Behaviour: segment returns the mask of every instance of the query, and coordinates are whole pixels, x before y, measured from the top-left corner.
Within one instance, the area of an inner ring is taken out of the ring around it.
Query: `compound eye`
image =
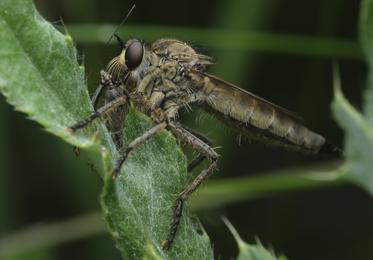
[[[125,55],[125,62],[129,70],[133,70],[137,68],[140,64],[142,60],[143,56],[143,45],[137,40],[133,42],[126,48]]]

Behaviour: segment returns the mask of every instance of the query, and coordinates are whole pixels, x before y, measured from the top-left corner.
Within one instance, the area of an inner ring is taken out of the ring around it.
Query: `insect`
[[[164,249],[169,249],[174,241],[180,222],[184,204],[188,197],[215,171],[219,154],[211,147],[211,143],[201,135],[181,125],[178,121],[178,112],[182,109],[190,109],[192,105],[198,105],[250,138],[287,149],[311,154],[330,153],[342,156],[342,150],[330,143],[322,136],[310,130],[303,125],[303,120],[293,113],[270,102],[206,72],[208,66],[212,64],[211,58],[197,52],[190,46],[184,42],[174,39],[160,39],[149,45],[137,39],[131,39],[124,43],[119,36],[115,35],[122,48],[121,53],[108,63],[106,70],[101,71],[101,81],[92,99],[95,109],[94,113],[69,128],[72,131],[82,128],[104,114],[109,114],[110,119],[109,128],[113,133],[113,138],[121,154],[111,173],[114,180],[131,152],[164,129],[171,131],[176,138],[192,146],[200,154],[188,166],[189,172],[206,158],[211,162],[184,190],[176,199],[173,211],[173,218],[168,236],[163,243]],[[154,120],[154,126],[129,144],[125,149],[122,144],[120,132],[130,103]],[[98,99],[105,94],[105,104],[97,109]]]

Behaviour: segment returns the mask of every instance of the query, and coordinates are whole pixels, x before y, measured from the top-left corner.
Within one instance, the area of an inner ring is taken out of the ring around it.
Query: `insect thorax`
[[[190,79],[189,72],[192,70],[205,70],[210,63],[210,59],[206,56],[196,53],[194,49],[185,43],[171,39],[162,39],[153,43],[151,47],[145,49],[144,57],[139,67],[131,72],[130,81],[134,83],[133,99],[138,108],[144,112],[150,115],[157,121],[163,120],[165,116],[170,119],[177,117],[178,110],[183,107],[189,108],[190,104],[202,99],[198,92],[198,84]]]

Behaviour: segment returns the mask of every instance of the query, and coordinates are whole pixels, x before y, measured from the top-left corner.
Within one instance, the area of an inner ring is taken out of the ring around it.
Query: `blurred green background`
[[[357,24],[360,1],[335,0],[323,1],[272,0],[230,1],[168,1],[136,1],[136,8],[120,31],[122,38],[138,37],[149,42],[164,37],[178,38],[189,43],[201,52],[213,57],[216,63],[209,71],[214,74],[273,102],[296,112],[306,119],[308,127],[326,136],[333,142],[342,146],[343,133],[331,117],[330,106],[333,94],[331,65],[333,60],[339,60],[344,94],[358,108],[361,103],[366,70],[357,39]],[[245,241],[253,242],[257,236],[266,245],[270,245],[277,252],[285,254],[289,259],[371,259],[373,240],[373,201],[367,193],[350,185],[342,185],[338,182],[319,182],[312,185],[295,183],[286,185],[286,173],[302,174],[307,171],[334,167],[333,158],[304,156],[248,142],[239,144],[236,133],[209,117],[202,117],[199,111],[183,115],[183,122],[208,135],[222,156],[218,174],[204,188],[208,189],[216,180],[228,182],[231,190],[236,189],[231,179],[243,177],[256,183],[258,192],[252,191],[233,203],[219,204],[222,197],[205,199],[203,191],[193,199],[194,207],[212,241],[216,258],[227,259],[238,254],[235,242],[220,219],[224,214],[237,229]],[[0,247],[5,244],[14,252],[25,250],[23,254],[13,254],[9,259],[121,259],[96,212],[100,210],[98,198],[102,183],[92,166],[90,156],[84,153],[79,157],[74,156],[70,145],[43,131],[39,125],[13,110],[0,95],[0,166]],[[134,2],[120,1],[57,0],[53,1],[34,0],[38,10],[58,27],[62,19],[75,41],[85,65],[88,84],[91,92],[96,88],[100,71],[119,50],[115,42],[105,44],[113,29],[105,24],[118,25]]]

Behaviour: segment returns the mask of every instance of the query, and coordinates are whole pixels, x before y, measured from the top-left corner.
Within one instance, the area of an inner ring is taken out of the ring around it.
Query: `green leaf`
[[[76,145],[85,146],[90,146],[94,144],[92,140],[84,137],[71,136],[66,130],[66,126],[70,125],[90,112],[89,98],[84,80],[84,70],[77,62],[77,54],[72,39],[69,35],[64,35],[57,31],[36,12],[31,1],[21,1],[1,0],[0,5],[0,38],[1,48],[0,55],[1,59],[0,66],[0,90],[6,97],[8,102],[15,106],[17,110],[24,112],[32,119],[40,123],[48,131]]]
[[[191,259],[212,259],[213,255],[208,237],[204,231],[199,231],[199,224],[193,222],[186,211],[173,248],[166,252],[160,248],[161,243],[167,236],[169,226],[172,220],[172,208],[174,201],[187,182],[186,165],[185,159],[174,138],[166,131],[145,145],[130,158],[116,181],[111,180],[106,173],[110,171],[118,154],[104,125],[99,121],[73,135],[68,132],[66,128],[89,115],[92,109],[84,78],[84,68],[77,63],[77,54],[71,37],[58,32],[52,25],[44,20],[35,9],[31,1],[27,0],[14,1],[10,0],[1,0],[0,5],[0,90],[11,104],[18,110],[24,112],[32,119],[38,122],[49,132],[77,146],[100,152],[105,172],[102,176],[104,180],[104,187],[102,195],[102,206],[109,229],[123,255],[131,259]],[[151,126],[151,122],[142,114],[132,111],[125,129],[126,141],[138,136]]]
[[[373,162],[371,156],[373,152],[373,62],[373,54],[372,50],[373,42],[373,1],[369,0],[364,0],[361,5],[360,14],[360,37],[362,46],[365,54],[369,69],[367,89],[364,98],[364,113],[360,112],[352,106],[344,96],[341,90],[341,85],[338,70],[335,65],[334,72],[334,85],[335,95],[332,108],[334,112],[335,117],[339,123],[345,130],[345,152],[347,162],[343,168],[344,178],[351,181],[364,188],[373,195],[373,174],[370,173],[373,166]]]
[[[182,223],[171,251],[165,251],[161,249],[161,243],[166,237],[172,218],[172,206],[177,195],[181,192],[188,182],[185,156],[172,135],[164,130],[160,135],[142,146],[125,164],[121,174],[114,183],[108,175],[106,179],[102,199],[103,208],[107,222],[119,249],[129,259],[140,259],[146,246],[148,255],[151,247],[158,257],[165,259],[212,259],[211,247],[207,236],[203,231],[199,234],[199,224],[194,222],[188,216],[186,209],[183,214]],[[133,112],[128,115],[125,125],[125,141],[127,142],[142,134],[152,125],[149,119],[139,113]]]
[[[230,224],[229,220],[224,217],[222,219],[228,228],[230,230],[236,241],[239,249],[239,254],[237,258],[237,260],[286,260],[286,257],[282,256],[276,257],[276,256],[273,252],[269,251],[263,246],[259,240],[258,240],[256,245],[250,245],[243,241],[238,233],[231,223]]]

